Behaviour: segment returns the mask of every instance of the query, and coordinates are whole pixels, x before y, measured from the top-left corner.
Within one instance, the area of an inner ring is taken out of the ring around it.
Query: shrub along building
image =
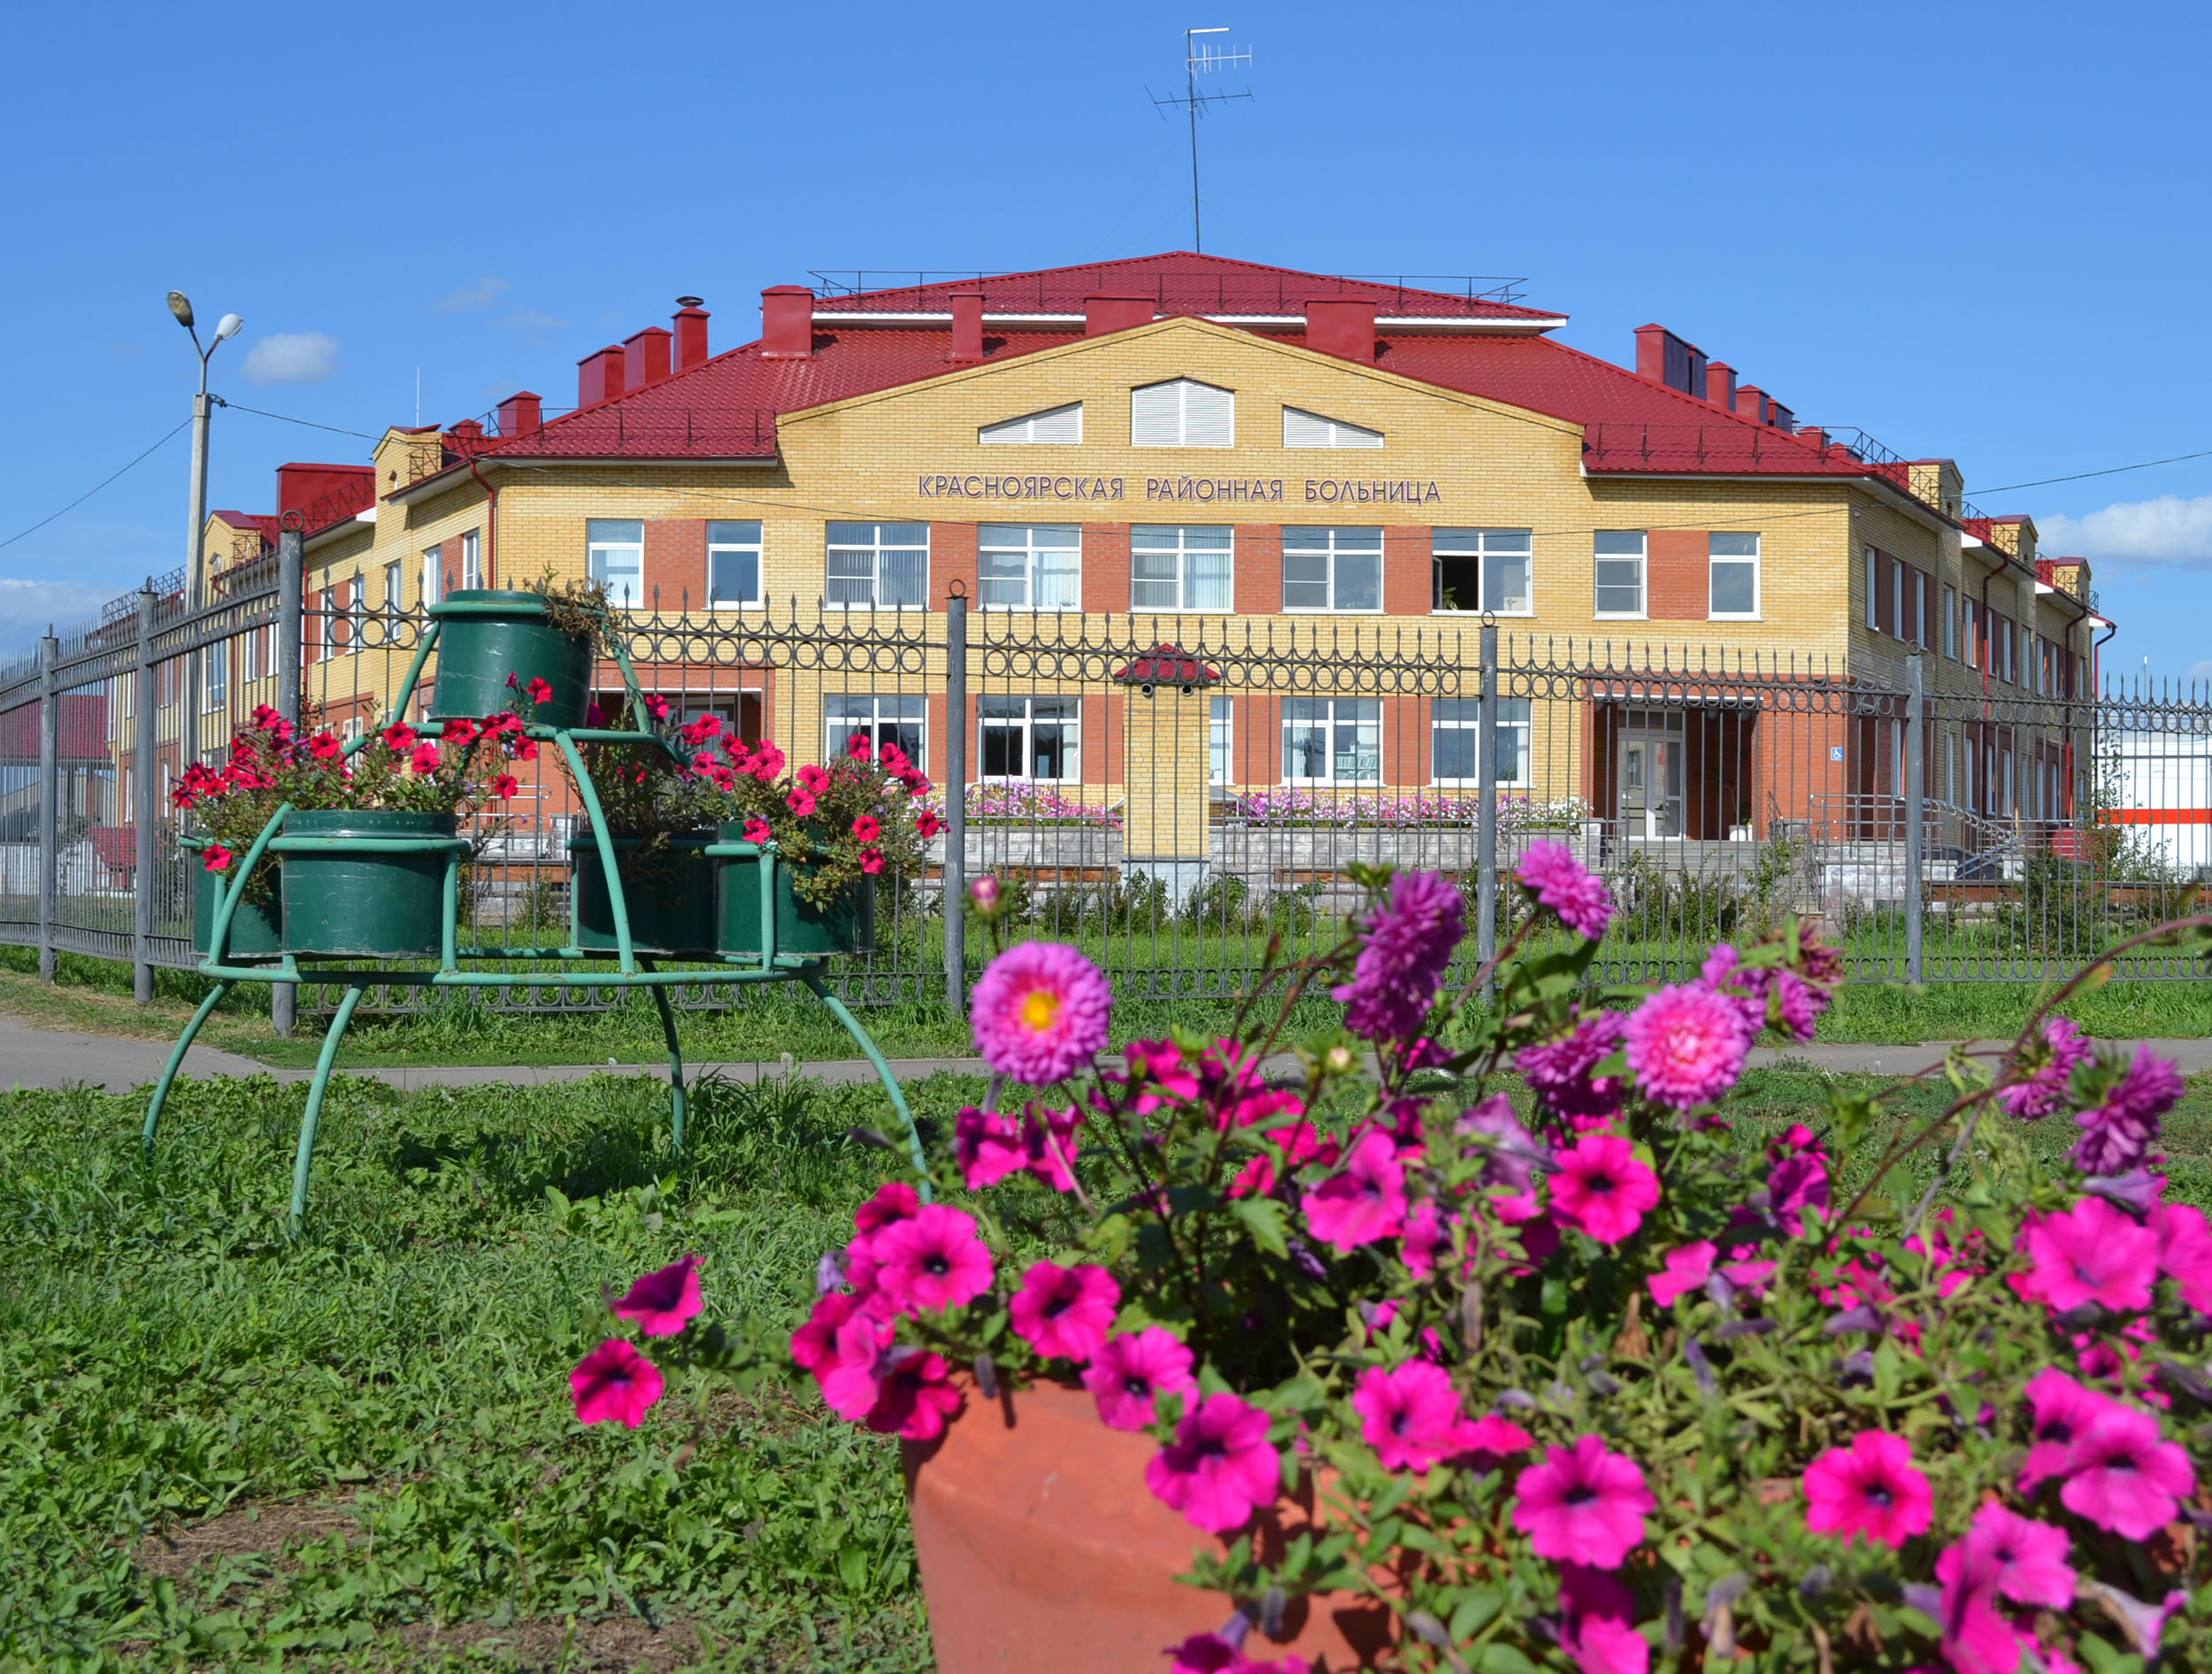
[[[368,465],[285,466],[279,500],[306,520],[307,687],[342,724],[388,703],[405,659],[377,651],[376,619],[465,587],[591,574],[626,610],[742,622],[793,600],[805,619],[926,625],[954,592],[1063,640],[1114,630],[1122,644],[1302,643],[1372,627],[1362,643],[1461,647],[1464,696],[1206,694],[1207,774],[1218,787],[1366,790],[1470,786],[1475,625],[1485,618],[1574,669],[1617,669],[1622,648],[1695,672],[1721,654],[1763,680],[1825,679],[1900,693],[1915,651],[1934,695],[2087,695],[2094,623],[2082,562],[2039,557],[2030,521],[1975,513],[1955,465],[1801,426],[1780,398],[1657,324],[1637,329],[1632,365],[1615,365],[1554,341],[1562,317],[1491,294],[1419,289],[1184,254],[833,295],[787,284],[764,291],[758,338],[717,354],[700,301],[580,362],[575,409],[553,416],[527,391],[502,402],[492,422],[388,430]],[[1567,795],[1641,835],[1718,839],[1801,813],[1805,797],[1894,795],[1905,759],[1902,706],[1884,701],[1821,737],[1738,699],[1594,678],[1501,703],[1500,779],[1509,793]],[[895,736],[934,774],[950,724],[963,727],[972,774],[1044,781],[1094,803],[1124,788],[1123,696],[1029,680],[949,718],[940,678],[897,690],[787,686],[772,668],[725,668],[711,703],[744,734],[769,733],[803,761],[862,729]],[[2065,818],[2080,777],[2063,733],[1931,719],[1924,758],[1930,796],[1986,817]],[[264,551],[273,520],[224,511],[210,523],[211,551],[227,562]],[[699,672],[646,662],[645,683],[696,695]]]

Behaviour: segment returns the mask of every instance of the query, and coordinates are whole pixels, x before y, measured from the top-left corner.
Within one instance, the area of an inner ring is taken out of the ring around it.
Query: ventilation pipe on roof
[[[1711,403],[1726,410],[1734,411],[1736,385],[1734,370],[1724,363],[1715,360],[1707,362],[1705,397]]]
[[[1308,349],[1371,365],[1376,357],[1376,305],[1371,299],[1343,297],[1310,298],[1304,303]]]
[[[1759,387],[1747,383],[1735,386],[1733,406],[1739,414],[1757,423],[1764,424],[1770,422],[1767,409],[1767,397]]]
[[[1640,376],[1701,399],[1707,398],[1707,361],[1701,350],[1655,322],[1637,328],[1636,372]]]
[[[580,361],[578,404],[580,408],[590,407],[624,394],[626,351],[619,346],[609,345]]]
[[[983,357],[983,316],[985,302],[984,292],[954,292],[948,296],[951,317],[951,346],[949,359],[956,363],[980,361]]]
[[[1775,427],[1785,432],[1795,432],[1793,412],[1778,401],[1769,398],[1769,422]]]
[[[656,326],[643,329],[626,340],[625,386],[629,389],[641,388],[665,380],[670,375],[672,334],[667,329]]]
[[[760,350],[764,358],[811,358],[812,350],[814,293],[809,288],[794,285],[770,286],[762,292],[763,328]]]
[[[511,395],[499,403],[497,411],[499,433],[502,437],[509,439],[536,434],[541,424],[541,403],[539,395],[523,390]]]
[[[1155,303],[1151,296],[1092,294],[1085,296],[1086,336],[1097,336],[1149,324],[1154,316]]]
[[[1816,451],[1824,454],[1828,444],[1827,434],[1822,428],[1809,426],[1796,434]]]
[[[678,297],[679,311],[673,317],[675,358],[675,370],[681,372],[703,364],[709,357],[708,325],[710,316],[702,305],[702,299],[695,296]]]

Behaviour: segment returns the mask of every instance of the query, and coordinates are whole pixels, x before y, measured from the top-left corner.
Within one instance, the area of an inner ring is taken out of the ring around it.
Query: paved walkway
[[[82,1083],[119,1093],[157,1079],[169,1051],[169,1043],[42,1029],[0,1011],[0,1088],[48,1088]],[[596,1073],[667,1076],[664,1064],[527,1066],[390,1066],[349,1070],[341,1051],[341,1072],[368,1075],[401,1088],[495,1084],[538,1086],[580,1079]],[[1754,1064],[1786,1063],[1817,1069],[1899,1076],[1914,1074],[1942,1062],[1945,1046],[1822,1044],[1753,1051]],[[311,1069],[275,1069],[237,1055],[197,1045],[187,1056],[184,1072],[194,1077],[270,1075],[285,1083],[309,1079]],[[2212,1039],[2155,1040],[2146,1043],[2191,1074],[2212,1070]],[[890,1059],[892,1069],[902,1083],[943,1072],[982,1075],[985,1069],[977,1058]],[[711,1071],[743,1082],[783,1076],[787,1067],[780,1061],[686,1063],[687,1079]],[[798,1072],[831,1084],[872,1080],[873,1070],[864,1060],[808,1061]],[[1290,1068],[1295,1061],[1285,1056],[1269,1068]]]

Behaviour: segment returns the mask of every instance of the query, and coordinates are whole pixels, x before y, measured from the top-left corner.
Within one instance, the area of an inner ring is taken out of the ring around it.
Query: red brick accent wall
[[[978,596],[979,566],[979,529],[975,523],[933,523],[930,526],[930,587],[938,600],[950,598],[956,580],[973,605]]]
[[[647,606],[672,614],[686,610],[703,610],[707,604],[706,531],[704,519],[648,519],[642,525],[642,592]]]
[[[1095,613],[1125,613],[1130,609],[1130,526],[1125,523],[1090,523],[1082,527],[1081,599],[1084,610]]]
[[[1268,786],[1279,783],[1281,778],[1280,711],[1279,698],[1254,694],[1232,694],[1232,783],[1248,786]]]
[[[1102,787],[1118,783],[1122,779],[1125,756],[1124,718],[1125,699],[1121,694],[1093,694],[1081,698],[1081,781],[1084,785]]]
[[[1280,526],[1234,526],[1233,604],[1239,614],[1277,614],[1282,610],[1282,545]]]
[[[1433,597],[1432,538],[1430,528],[1423,527],[1386,527],[1384,532],[1383,600],[1385,613],[1394,616],[1429,615]],[[1394,779],[1390,782],[1420,782]]]
[[[1709,539],[1707,532],[1664,529],[1649,531],[1647,536],[1647,613],[1654,620],[1702,620],[1708,618],[1709,603]]]
[[[948,698],[941,692],[927,695],[926,728],[923,745],[926,760],[920,766],[935,788],[944,782],[951,719]],[[964,733],[966,746],[966,773],[969,783],[975,784],[980,774],[977,699],[970,698],[965,705]],[[811,748],[816,753],[821,749],[824,740],[817,740]]]
[[[458,535],[448,538],[440,543],[440,566],[442,574],[441,598],[448,596],[462,586],[461,563],[462,559],[462,541]]]
[[[1394,787],[1420,787],[1429,780],[1427,700],[1412,696],[1388,696],[1382,699],[1382,770],[1384,785]]]

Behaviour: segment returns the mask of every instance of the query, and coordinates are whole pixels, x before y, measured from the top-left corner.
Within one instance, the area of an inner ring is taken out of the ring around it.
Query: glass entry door
[[[1682,835],[1686,764],[1684,718],[1680,711],[1624,710],[1618,735],[1617,817],[1624,837],[1649,839],[1676,837]]]

